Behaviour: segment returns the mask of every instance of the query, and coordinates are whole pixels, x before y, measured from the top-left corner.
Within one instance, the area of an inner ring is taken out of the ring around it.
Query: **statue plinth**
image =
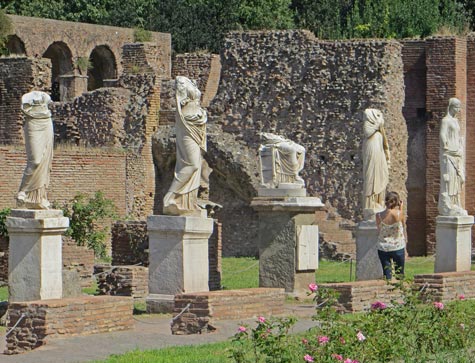
[[[434,272],[445,272],[470,271],[471,267],[471,229],[474,223],[474,216],[438,216],[436,219],[436,255]]]
[[[259,213],[259,238],[258,242],[259,254],[259,287],[284,288],[286,292],[299,294],[308,291],[308,284],[315,281],[315,271],[318,267],[318,225],[315,225],[315,211],[325,207],[319,198],[311,197],[295,197],[269,198],[257,197],[251,203],[251,207]]]
[[[356,230],[356,280],[369,280],[380,279],[383,275],[381,264],[378,256],[377,243],[379,233],[376,224],[375,220],[367,220],[359,223]]]
[[[147,312],[168,312],[173,309],[173,296],[177,294],[195,292],[209,291],[208,283],[209,277],[208,246],[208,240],[213,230],[213,219],[196,216],[178,216],[152,215],[147,218],[147,227],[149,238],[149,296],[147,300]]]
[[[69,219],[63,216],[62,210],[33,210],[13,209],[7,219],[6,224],[9,235],[9,280],[10,302],[52,299],[62,298],[62,235],[69,226]]]

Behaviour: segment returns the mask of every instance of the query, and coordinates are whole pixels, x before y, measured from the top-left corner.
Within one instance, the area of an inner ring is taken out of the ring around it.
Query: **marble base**
[[[13,209],[7,219],[6,224],[9,235],[9,301],[14,302],[53,299],[58,299],[62,298],[62,235],[69,226],[69,219],[63,216],[62,210],[33,210]]]
[[[309,197],[274,198],[265,198],[259,197],[252,200],[251,205],[259,214],[259,238],[258,242],[259,252],[259,287],[284,288],[287,293],[300,294],[308,290],[308,284],[315,281],[315,271],[318,266],[318,227],[315,223],[315,212],[324,207],[319,198]]]
[[[213,230],[213,219],[189,216],[174,216],[154,215],[147,218],[147,227],[149,238],[149,294],[172,295],[194,292],[209,291],[208,283],[209,277],[208,246],[208,240]]]
[[[307,193],[305,188],[300,187],[298,188],[258,188],[258,197],[306,197]]]
[[[382,267],[378,255],[377,248],[378,230],[375,221],[363,221],[358,224],[356,231],[356,280],[373,280],[382,278],[383,274]]]
[[[474,216],[438,216],[436,219],[436,256],[434,269],[435,273],[442,272],[471,271],[471,229],[474,223]]]

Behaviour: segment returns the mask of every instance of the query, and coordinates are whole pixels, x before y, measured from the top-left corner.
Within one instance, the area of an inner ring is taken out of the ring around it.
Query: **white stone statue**
[[[262,186],[268,188],[305,188],[305,181],[299,176],[299,172],[303,169],[305,158],[305,148],[298,144],[281,136],[270,133],[260,133],[263,143],[260,147],[261,174],[262,178]]]
[[[47,105],[52,101],[49,95],[40,91],[33,91],[22,96],[22,104],[21,108],[25,116],[24,133],[27,158],[27,163],[17,197],[17,207],[21,208],[36,209],[48,209],[50,204],[47,198],[47,189],[49,185],[53,154],[53,146],[54,138],[53,125],[50,111]]]
[[[198,204],[198,190],[200,185],[202,170],[202,152],[206,152],[206,132],[207,114],[200,104],[201,93],[194,82],[185,77],[177,76],[176,79],[176,145],[176,160],[174,178],[173,182],[164,198],[164,206],[163,213],[170,215],[183,215],[192,214],[202,209]]]
[[[460,216],[467,215],[467,211],[463,209],[461,201],[461,192],[465,181],[464,162],[464,149],[463,140],[460,135],[460,128],[458,120],[455,116],[461,111],[461,102],[456,98],[450,98],[448,107],[447,114],[442,120],[440,128],[440,169],[441,173],[440,182],[440,189],[438,206],[439,214],[443,216]]]
[[[384,120],[382,112],[380,110],[368,108],[364,111],[363,122],[363,148],[362,152],[363,162],[363,206],[365,215],[374,215],[374,213],[367,213],[368,210],[378,211],[384,209],[384,205],[386,189],[389,179],[390,151],[384,128]]]

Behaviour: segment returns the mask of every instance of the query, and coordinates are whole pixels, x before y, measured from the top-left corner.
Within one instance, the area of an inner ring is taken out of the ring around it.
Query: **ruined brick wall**
[[[465,195],[467,196],[465,200],[465,207],[467,210],[469,215],[475,215],[475,198],[473,197],[475,194],[475,116],[475,34],[473,33],[467,37],[467,78],[466,82],[467,86],[467,101],[465,106],[466,110],[466,176]],[[472,232],[472,246],[475,246],[475,233]]]
[[[119,215],[126,215],[125,190],[123,186],[125,178],[126,162],[125,153],[120,150],[106,149],[91,149],[69,146],[55,148],[48,197],[50,201],[64,202],[70,200],[79,192],[91,195],[100,189],[106,197],[113,200]],[[15,205],[14,198],[18,189],[26,162],[26,154],[24,148],[19,146],[0,146],[0,163],[2,170],[0,174],[0,208],[11,207]]]
[[[15,34],[25,43],[26,56],[42,56],[48,48],[54,42],[64,43],[71,52],[72,61],[74,61],[79,57],[89,57],[94,48],[99,45],[105,45],[111,50],[115,57],[116,64],[119,76],[122,72],[122,46],[127,43],[132,43],[134,40],[133,29],[56,20],[9,15],[12,20]],[[171,34],[152,32],[152,42],[160,53],[156,60],[157,70],[159,70],[164,77],[169,77],[171,70],[170,64],[171,46]]]
[[[63,270],[77,271],[81,287],[90,287],[92,284],[92,277],[94,269],[94,264],[95,260],[93,251],[84,246],[78,246],[72,238],[64,236],[62,238],[62,252]]]
[[[405,99],[403,113],[408,129],[408,142],[407,146],[408,160],[408,176],[406,185],[408,191],[408,195],[406,208],[407,220],[408,251],[410,255],[426,255],[426,176],[425,172],[426,166],[426,77],[427,70],[426,63],[426,42],[421,40],[407,40],[402,42],[403,48],[402,52],[404,67]]]
[[[465,137],[466,126],[467,76],[467,42],[466,38],[450,37],[435,37],[427,40],[427,56],[426,60],[427,70],[427,91],[426,98],[427,118],[426,131],[427,135],[426,146],[427,165],[426,172],[426,224],[427,254],[435,253],[435,221],[438,214],[437,204],[440,185],[439,138],[440,122],[447,112],[448,101],[452,96],[460,99],[464,107],[458,117],[461,129],[461,135]]]
[[[146,221],[115,221],[112,226],[112,265],[116,266],[127,265],[134,265],[139,264],[147,267],[149,262],[148,249],[149,245],[147,231],[147,226]]]
[[[255,161],[252,170],[258,176],[257,153],[259,142],[258,132],[263,131],[281,134],[306,147],[307,151],[305,168],[302,173],[310,195],[316,195],[332,206],[345,218],[358,221],[361,217],[362,162],[361,155],[361,143],[362,125],[359,115],[368,106],[383,110],[392,157],[389,189],[398,190],[406,199],[406,186],[407,169],[406,160],[407,130],[401,111],[404,100],[404,86],[401,44],[393,41],[318,41],[307,31],[277,31],[273,32],[237,32],[229,34],[221,56],[222,64],[220,88],[210,107],[210,113],[222,127],[224,131],[243,141],[254,151]],[[223,221],[224,233],[226,237],[226,219],[219,218]],[[240,219],[240,226],[249,221]]]
[[[41,90],[49,93],[51,86],[51,64],[49,60],[45,59],[38,59],[22,57],[10,57],[6,58],[0,58],[0,144],[6,144],[23,143],[22,126],[23,122],[23,118],[21,114],[21,99],[22,95],[33,90]]]

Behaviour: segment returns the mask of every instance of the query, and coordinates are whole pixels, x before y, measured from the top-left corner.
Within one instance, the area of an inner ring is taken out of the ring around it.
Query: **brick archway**
[[[63,42],[53,42],[47,49],[43,55],[43,58],[50,58],[52,65],[52,77],[51,88],[52,86],[51,95],[53,101],[59,101],[63,98],[61,97],[67,94],[67,90],[61,88],[61,76],[69,75],[73,75],[73,70],[72,53],[69,47]]]
[[[9,36],[6,44],[6,48],[7,48],[9,53],[12,54],[20,54],[24,55],[26,54],[26,50],[24,42],[16,35],[12,35],[10,36]]]
[[[100,45],[93,49],[89,58],[90,63],[91,67],[88,71],[88,92],[93,90],[104,86],[104,80],[117,78],[117,67],[116,58],[114,54],[111,50],[107,45]]]

